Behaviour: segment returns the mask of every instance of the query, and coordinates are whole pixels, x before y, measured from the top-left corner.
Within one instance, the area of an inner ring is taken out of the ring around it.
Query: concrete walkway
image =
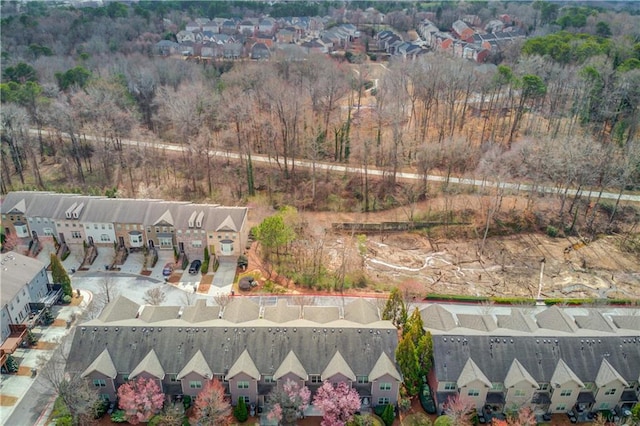
[[[53,408],[55,394],[46,379],[38,374],[33,379],[29,373],[33,369],[42,370],[51,359],[54,352],[62,350],[65,344],[69,342],[67,338],[73,330],[75,322],[70,329],[66,327],[66,322],[78,317],[85,311],[93,296],[90,292],[81,290],[82,302],[77,306],[68,305],[64,306],[57,305],[51,308],[57,322],[49,326],[36,326],[31,330],[38,338],[41,349],[29,348],[18,348],[13,355],[19,363],[21,374],[5,375],[0,376],[0,392],[5,400],[13,400],[12,404],[0,405],[0,425],[28,426],[34,425],[43,426],[47,424],[47,419]]]

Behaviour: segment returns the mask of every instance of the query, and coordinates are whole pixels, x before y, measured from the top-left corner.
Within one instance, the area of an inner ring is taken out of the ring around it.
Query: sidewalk
[[[73,317],[78,318],[90,302],[93,296],[89,291],[80,290],[82,300],[78,306],[68,305],[64,306],[56,305],[52,308],[52,313],[56,316],[53,324],[49,326],[36,326],[31,330],[38,338],[38,344],[31,348],[18,348],[13,355],[19,363],[19,370],[17,374],[4,374],[0,376],[0,392],[2,399],[0,406],[0,424],[30,424],[14,420],[8,421],[16,409],[20,405],[27,394],[29,400],[36,401],[35,395],[42,392],[41,386],[34,386],[37,378],[32,378],[32,369],[40,370],[46,362],[50,360],[53,354],[59,347],[64,338],[73,330],[65,325]],[[43,410],[35,425],[45,425],[49,414],[53,408],[52,402],[55,398],[51,397],[51,403],[45,406],[35,405],[32,409]],[[33,410],[30,414],[37,414]]]

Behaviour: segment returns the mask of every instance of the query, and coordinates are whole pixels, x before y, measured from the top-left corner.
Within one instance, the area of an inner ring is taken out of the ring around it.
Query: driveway
[[[235,278],[236,271],[237,267],[237,258],[221,258],[219,261],[219,265],[217,270],[214,275],[214,278],[212,283],[212,287],[220,288],[225,287],[232,285]]]

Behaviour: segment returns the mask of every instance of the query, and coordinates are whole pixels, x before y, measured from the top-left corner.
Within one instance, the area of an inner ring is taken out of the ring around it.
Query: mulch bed
[[[0,394],[0,406],[11,406],[15,405],[18,399],[18,398],[13,396],[2,394]]]
[[[144,276],[150,276],[152,272],[151,270],[142,270],[140,274]]]

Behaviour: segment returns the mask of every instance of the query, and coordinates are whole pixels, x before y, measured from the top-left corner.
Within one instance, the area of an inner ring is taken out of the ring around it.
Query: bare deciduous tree
[[[165,292],[163,291],[161,287],[153,287],[155,288],[148,289],[145,293],[143,299],[147,304],[152,305],[161,305],[165,301],[167,297]]]

